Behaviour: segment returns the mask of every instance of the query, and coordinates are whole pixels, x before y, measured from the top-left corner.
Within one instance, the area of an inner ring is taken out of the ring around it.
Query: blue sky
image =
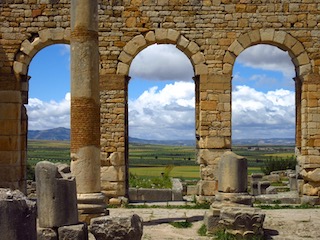
[[[192,78],[194,73],[189,59],[179,50],[172,45],[154,45],[145,49],[137,55],[130,66],[129,99],[129,136],[147,139],[194,139],[195,134],[194,123],[194,86]],[[282,137],[294,137],[295,122],[294,83],[294,67],[290,60],[288,54],[277,48],[266,45],[259,45],[245,50],[237,59],[233,72],[232,118],[233,138],[259,138]],[[57,127],[70,127],[70,52],[68,45],[53,45],[40,51],[33,59],[29,67],[30,82],[29,87],[29,102],[27,106],[29,119],[29,129],[47,129]]]

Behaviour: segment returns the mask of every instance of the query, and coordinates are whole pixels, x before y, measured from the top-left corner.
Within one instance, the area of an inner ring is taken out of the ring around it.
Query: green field
[[[177,177],[189,179],[199,179],[199,166],[196,162],[196,150],[194,147],[186,146],[171,146],[159,145],[137,144],[129,144],[129,172],[141,176],[160,176],[166,166],[171,165],[175,166],[169,175],[172,177]],[[61,162],[70,163],[70,142],[64,141],[28,140],[28,163],[34,166],[37,162],[45,160],[55,162]],[[239,155],[244,156],[248,159],[248,173],[261,172],[260,169],[264,161],[271,157],[280,157],[285,158],[294,155],[294,148],[285,146],[272,146],[265,148],[261,148],[257,150],[248,149],[248,147],[234,147],[233,151]]]

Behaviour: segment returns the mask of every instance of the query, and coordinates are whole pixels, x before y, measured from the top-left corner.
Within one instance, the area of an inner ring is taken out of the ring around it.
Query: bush
[[[265,161],[264,160],[264,164],[261,168],[262,172],[267,175],[274,171],[285,170],[290,169],[294,170],[296,166],[297,162],[294,156],[290,156],[292,157],[283,158],[277,157],[273,158],[271,157]]]
[[[26,169],[27,167],[27,180],[30,180],[35,181],[35,171],[34,166],[31,166],[28,162]]]
[[[135,174],[130,173],[129,176],[129,185],[130,187],[143,188],[152,188],[157,189],[172,188],[172,185],[171,180],[169,175],[172,170],[174,166],[170,165],[165,167],[165,169],[161,176],[157,177],[145,177],[139,176]]]

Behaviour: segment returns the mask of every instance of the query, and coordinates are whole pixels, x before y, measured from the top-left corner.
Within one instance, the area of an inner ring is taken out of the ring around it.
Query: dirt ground
[[[201,240],[212,239],[212,237],[201,237],[196,233],[203,223],[203,217],[206,210],[167,209],[110,209],[110,215],[114,215],[123,216],[131,214],[137,214],[144,220],[143,240]],[[266,239],[291,240],[320,239],[320,209],[287,209],[283,210],[262,210],[266,215],[264,226]],[[186,219],[194,224],[191,228],[183,229],[176,228],[170,225],[169,222],[178,221],[183,221]]]

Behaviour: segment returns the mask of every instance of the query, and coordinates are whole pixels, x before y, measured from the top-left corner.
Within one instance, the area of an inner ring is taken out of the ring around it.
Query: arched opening
[[[196,164],[195,159],[195,84],[192,78],[194,75],[193,68],[188,58],[179,50],[174,45],[164,44],[154,44],[141,51],[134,59],[131,64],[129,74],[131,78],[128,84],[128,105],[129,147],[128,162],[130,175],[129,178],[129,186],[134,188],[137,184],[134,179],[139,179],[162,178],[169,174],[169,177],[174,177],[188,179],[199,179],[199,168]],[[129,197],[133,200],[131,196],[129,190]],[[155,188],[159,187],[155,184]]]
[[[288,168],[295,168],[295,147],[299,146],[299,138],[297,137],[299,129],[299,97],[300,87],[296,89],[295,76],[295,67],[288,53],[272,45],[260,44],[245,49],[237,58],[233,69],[232,90],[232,150],[239,154],[246,157],[248,161],[249,173],[255,173],[262,172],[268,175],[270,171],[285,170]],[[271,167],[272,163],[279,162],[281,166]],[[274,169],[283,167],[285,169]]]
[[[28,74],[30,77],[29,81],[28,102],[25,106],[27,111],[28,121],[27,125],[28,133],[27,156],[29,179],[33,179],[32,170],[37,162],[45,160],[55,162],[69,163],[70,159],[70,68],[70,54],[69,45],[63,44],[55,44],[44,48],[35,55],[29,65]]]

